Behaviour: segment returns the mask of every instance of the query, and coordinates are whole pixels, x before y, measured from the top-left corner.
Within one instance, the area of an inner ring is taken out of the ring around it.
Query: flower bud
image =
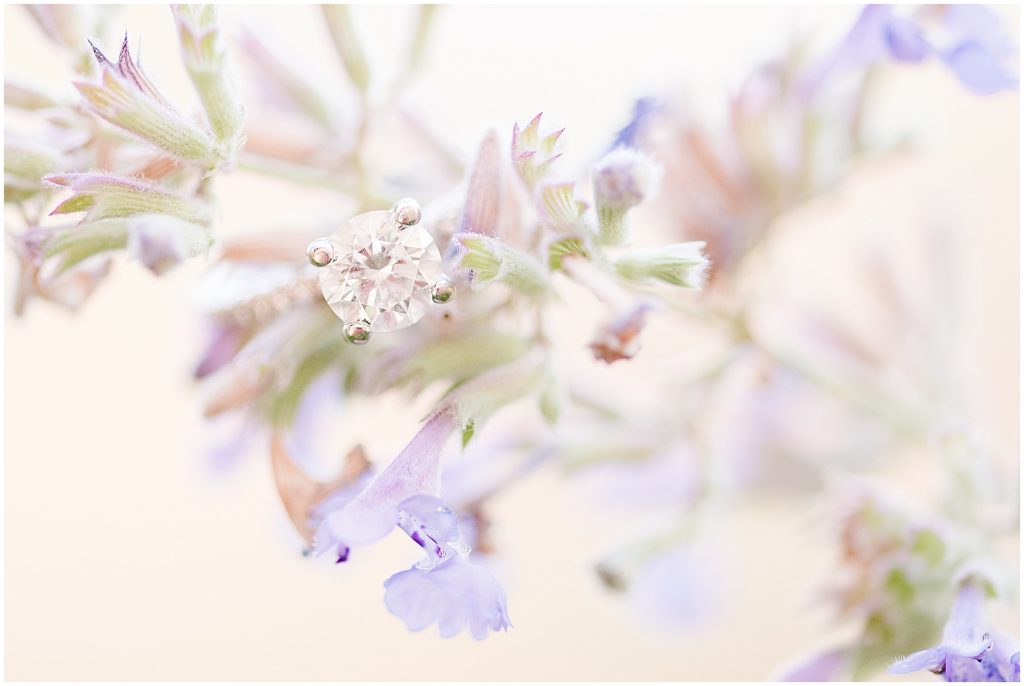
[[[594,169],[594,194],[600,229],[599,242],[606,245],[619,245],[626,241],[625,213],[649,197],[654,189],[660,171],[653,161],[638,151],[627,148],[617,148],[600,160]]]
[[[466,272],[472,284],[481,284],[493,281],[503,281],[522,293],[532,296],[541,296],[549,290],[549,284],[546,271],[541,263],[531,256],[507,245],[497,239],[487,236],[466,232],[453,236],[451,244],[455,257],[456,268]]]
[[[192,6],[175,4],[172,8],[177,25],[184,63],[205,111],[214,137],[223,149],[219,153],[230,158],[241,145],[241,134],[244,117],[243,109],[229,75],[218,24],[216,7],[211,5]]]
[[[560,157],[562,153],[555,153],[556,144],[564,129],[558,130],[540,139],[539,126],[542,114],[537,114],[523,130],[515,123],[512,135],[512,155],[513,165],[520,176],[526,184],[531,189],[547,175],[553,162]]]
[[[699,289],[705,284],[710,263],[703,252],[705,244],[702,240],[693,242],[679,243],[651,249],[631,251],[615,260],[614,265],[617,272],[623,277],[632,281],[644,281],[648,279],[657,279],[680,287]]]
[[[163,215],[138,215],[127,219],[126,224],[128,233],[127,246],[128,253],[155,274],[159,276],[189,257],[205,253],[212,244],[212,237],[203,227]]]
[[[52,211],[51,215],[86,212],[85,221],[124,217],[142,214],[163,214],[196,224],[208,224],[212,219],[212,213],[209,207],[198,201],[132,178],[100,173],[66,173],[46,176],[43,180],[53,186],[70,188],[74,194]]]
[[[198,164],[206,169],[215,169],[223,160],[223,153],[218,150],[214,140],[178,112],[158,91],[134,62],[128,50],[128,40],[126,34],[117,64],[111,62],[100,50],[94,47],[94,54],[100,66],[100,78],[98,83],[79,81],[73,83],[84,97],[88,109],[98,116],[135,137],[162,150],[175,159]]]

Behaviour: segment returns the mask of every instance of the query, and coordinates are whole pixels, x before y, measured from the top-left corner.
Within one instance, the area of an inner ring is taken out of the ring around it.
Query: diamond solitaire
[[[421,214],[419,206],[414,200],[407,198],[399,201],[391,211],[369,212],[350,219],[328,238],[317,239],[306,249],[310,264],[320,268],[320,284],[326,302],[345,324],[344,334],[347,341],[357,344],[366,343],[373,332],[390,332],[412,325],[423,317],[431,302],[447,303],[454,294],[454,285],[442,274],[440,253],[430,234],[418,224]]]

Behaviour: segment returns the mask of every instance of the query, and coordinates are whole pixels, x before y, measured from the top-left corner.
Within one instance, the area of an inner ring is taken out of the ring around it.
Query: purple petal
[[[940,648],[932,648],[914,653],[902,659],[896,661],[886,670],[890,674],[907,674],[926,669],[933,669],[942,665],[946,658],[946,654],[944,650]]]
[[[440,489],[439,466],[441,449],[454,428],[454,420],[446,414],[439,414],[430,419],[388,467],[343,508],[327,515],[317,531],[314,542],[314,549],[318,555],[338,546],[366,545],[384,537],[399,521],[399,504],[416,495],[438,496]]]
[[[985,95],[1015,88],[1018,82],[1005,66],[1003,58],[995,53],[986,45],[974,42],[959,44],[943,54],[942,58],[964,86],[979,94]]]
[[[229,324],[223,324],[219,322],[214,326],[210,342],[194,372],[196,378],[201,379],[215,372],[232,360],[240,348],[244,337],[244,333],[241,327]]]
[[[921,30],[914,22],[906,18],[891,16],[884,32],[885,42],[890,56],[899,61],[910,62],[918,62],[924,60],[931,52],[931,47],[925,39]]]
[[[456,516],[453,511],[445,506],[439,498],[426,495],[417,495],[403,501],[399,506],[400,511],[415,520],[412,524],[436,542],[448,542],[456,540],[459,536],[459,528]]]
[[[943,648],[951,654],[974,658],[979,658],[992,648],[993,642],[984,624],[981,613],[986,591],[979,582],[969,580],[961,585],[949,618],[943,630]]]
[[[817,653],[796,666],[789,669],[779,678],[780,681],[793,682],[819,682],[836,680],[845,668],[849,660],[847,649],[839,648]]]
[[[155,274],[160,275],[177,265],[188,256],[188,250],[181,232],[176,224],[154,218],[147,218],[146,220],[133,222],[129,233],[127,249],[129,254]]]
[[[990,661],[981,661],[972,658],[955,655],[948,655],[942,677],[948,682],[973,682],[1004,681],[997,667]]]
[[[484,639],[489,631],[505,630],[510,625],[505,594],[499,583],[488,570],[457,555],[429,571],[414,567],[394,575],[385,581],[385,603],[389,611],[402,620],[411,631],[418,631],[437,623],[442,637],[454,636],[467,626],[474,639]]]

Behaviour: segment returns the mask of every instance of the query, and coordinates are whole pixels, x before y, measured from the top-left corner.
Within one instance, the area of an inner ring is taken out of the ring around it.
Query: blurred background
[[[478,643],[464,636],[442,642],[433,630],[412,634],[382,608],[380,580],[410,563],[407,544],[393,535],[350,566],[335,567],[306,560],[276,496],[263,443],[227,469],[213,466],[192,372],[202,338],[195,291],[204,266],[199,260],[156,279],[136,263],[123,263],[75,315],[37,302],[21,317],[5,316],[6,678],[14,680],[760,680],[772,676],[784,661],[819,646],[826,630],[839,632],[819,591],[837,559],[823,502],[779,494],[747,498],[715,511],[714,535],[702,543],[700,571],[676,583],[693,586],[702,610],[685,626],[664,627],[601,585],[592,568],[625,523],[588,490],[554,470],[542,470],[495,498],[490,512],[501,549],[495,564],[508,592],[513,630]],[[878,79],[873,127],[879,137],[914,139],[902,152],[857,164],[842,185],[781,218],[763,288],[785,305],[804,301],[857,309],[866,276],[842,270],[863,243],[883,247],[891,263],[913,265],[938,225],[954,250],[955,292],[960,302],[955,356],[965,371],[961,399],[998,468],[1018,479],[1019,101],[1016,92],[980,98],[966,90],[938,64],[891,66]],[[727,116],[726,102],[757,63],[780,53],[797,34],[822,47],[838,42],[856,17],[857,7],[450,6],[441,8],[421,72],[408,94],[422,118],[465,162],[488,129],[496,128],[505,148],[512,126],[542,111],[551,128],[565,127],[566,175],[580,173],[603,153],[641,95],[681,97],[694,115],[710,123]],[[238,170],[219,181],[223,228],[228,235],[345,212],[332,194]],[[651,324],[638,359],[609,367],[583,357],[596,310],[585,294],[570,291],[555,333],[595,392],[620,387],[642,397],[660,362],[687,334],[669,319]],[[221,16],[230,36],[247,26],[297,69],[325,84],[342,77],[315,7],[225,6]],[[126,30],[152,80],[178,101],[190,101],[171,14],[165,6],[131,6],[108,18],[109,53]],[[396,453],[412,434],[422,409],[398,394],[350,403],[340,429],[380,460]],[[6,72],[69,93],[71,73],[21,8],[4,8]],[[410,7],[357,7],[352,12],[373,69],[396,69],[394,41],[412,30]],[[892,484],[906,500],[927,502],[935,472],[931,456],[920,450],[899,458],[881,454],[870,463],[873,477]],[[667,229],[663,203],[644,210],[652,235]],[[1017,611],[1003,606],[993,616],[1006,629],[1019,625]],[[1016,544],[997,552],[1016,566]],[[1016,9],[997,9],[1016,28]],[[254,80],[234,53],[236,70]],[[8,256],[6,285],[16,277]]]

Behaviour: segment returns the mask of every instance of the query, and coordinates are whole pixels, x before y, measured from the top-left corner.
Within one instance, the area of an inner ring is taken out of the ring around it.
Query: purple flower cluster
[[[424,552],[424,557],[409,569],[395,574],[385,581],[385,604],[391,613],[403,620],[411,631],[418,631],[436,623],[442,637],[452,637],[466,627],[475,639],[484,639],[489,631],[505,630],[510,626],[504,589],[486,568],[470,560],[457,517],[440,499],[440,455],[445,442],[455,428],[455,419],[442,412],[430,419],[390,465],[356,494],[347,491],[325,501],[316,514],[321,518],[314,539],[314,549],[318,556],[332,551],[339,563],[347,560],[353,548],[370,544],[384,537],[396,527],[405,532]]]

